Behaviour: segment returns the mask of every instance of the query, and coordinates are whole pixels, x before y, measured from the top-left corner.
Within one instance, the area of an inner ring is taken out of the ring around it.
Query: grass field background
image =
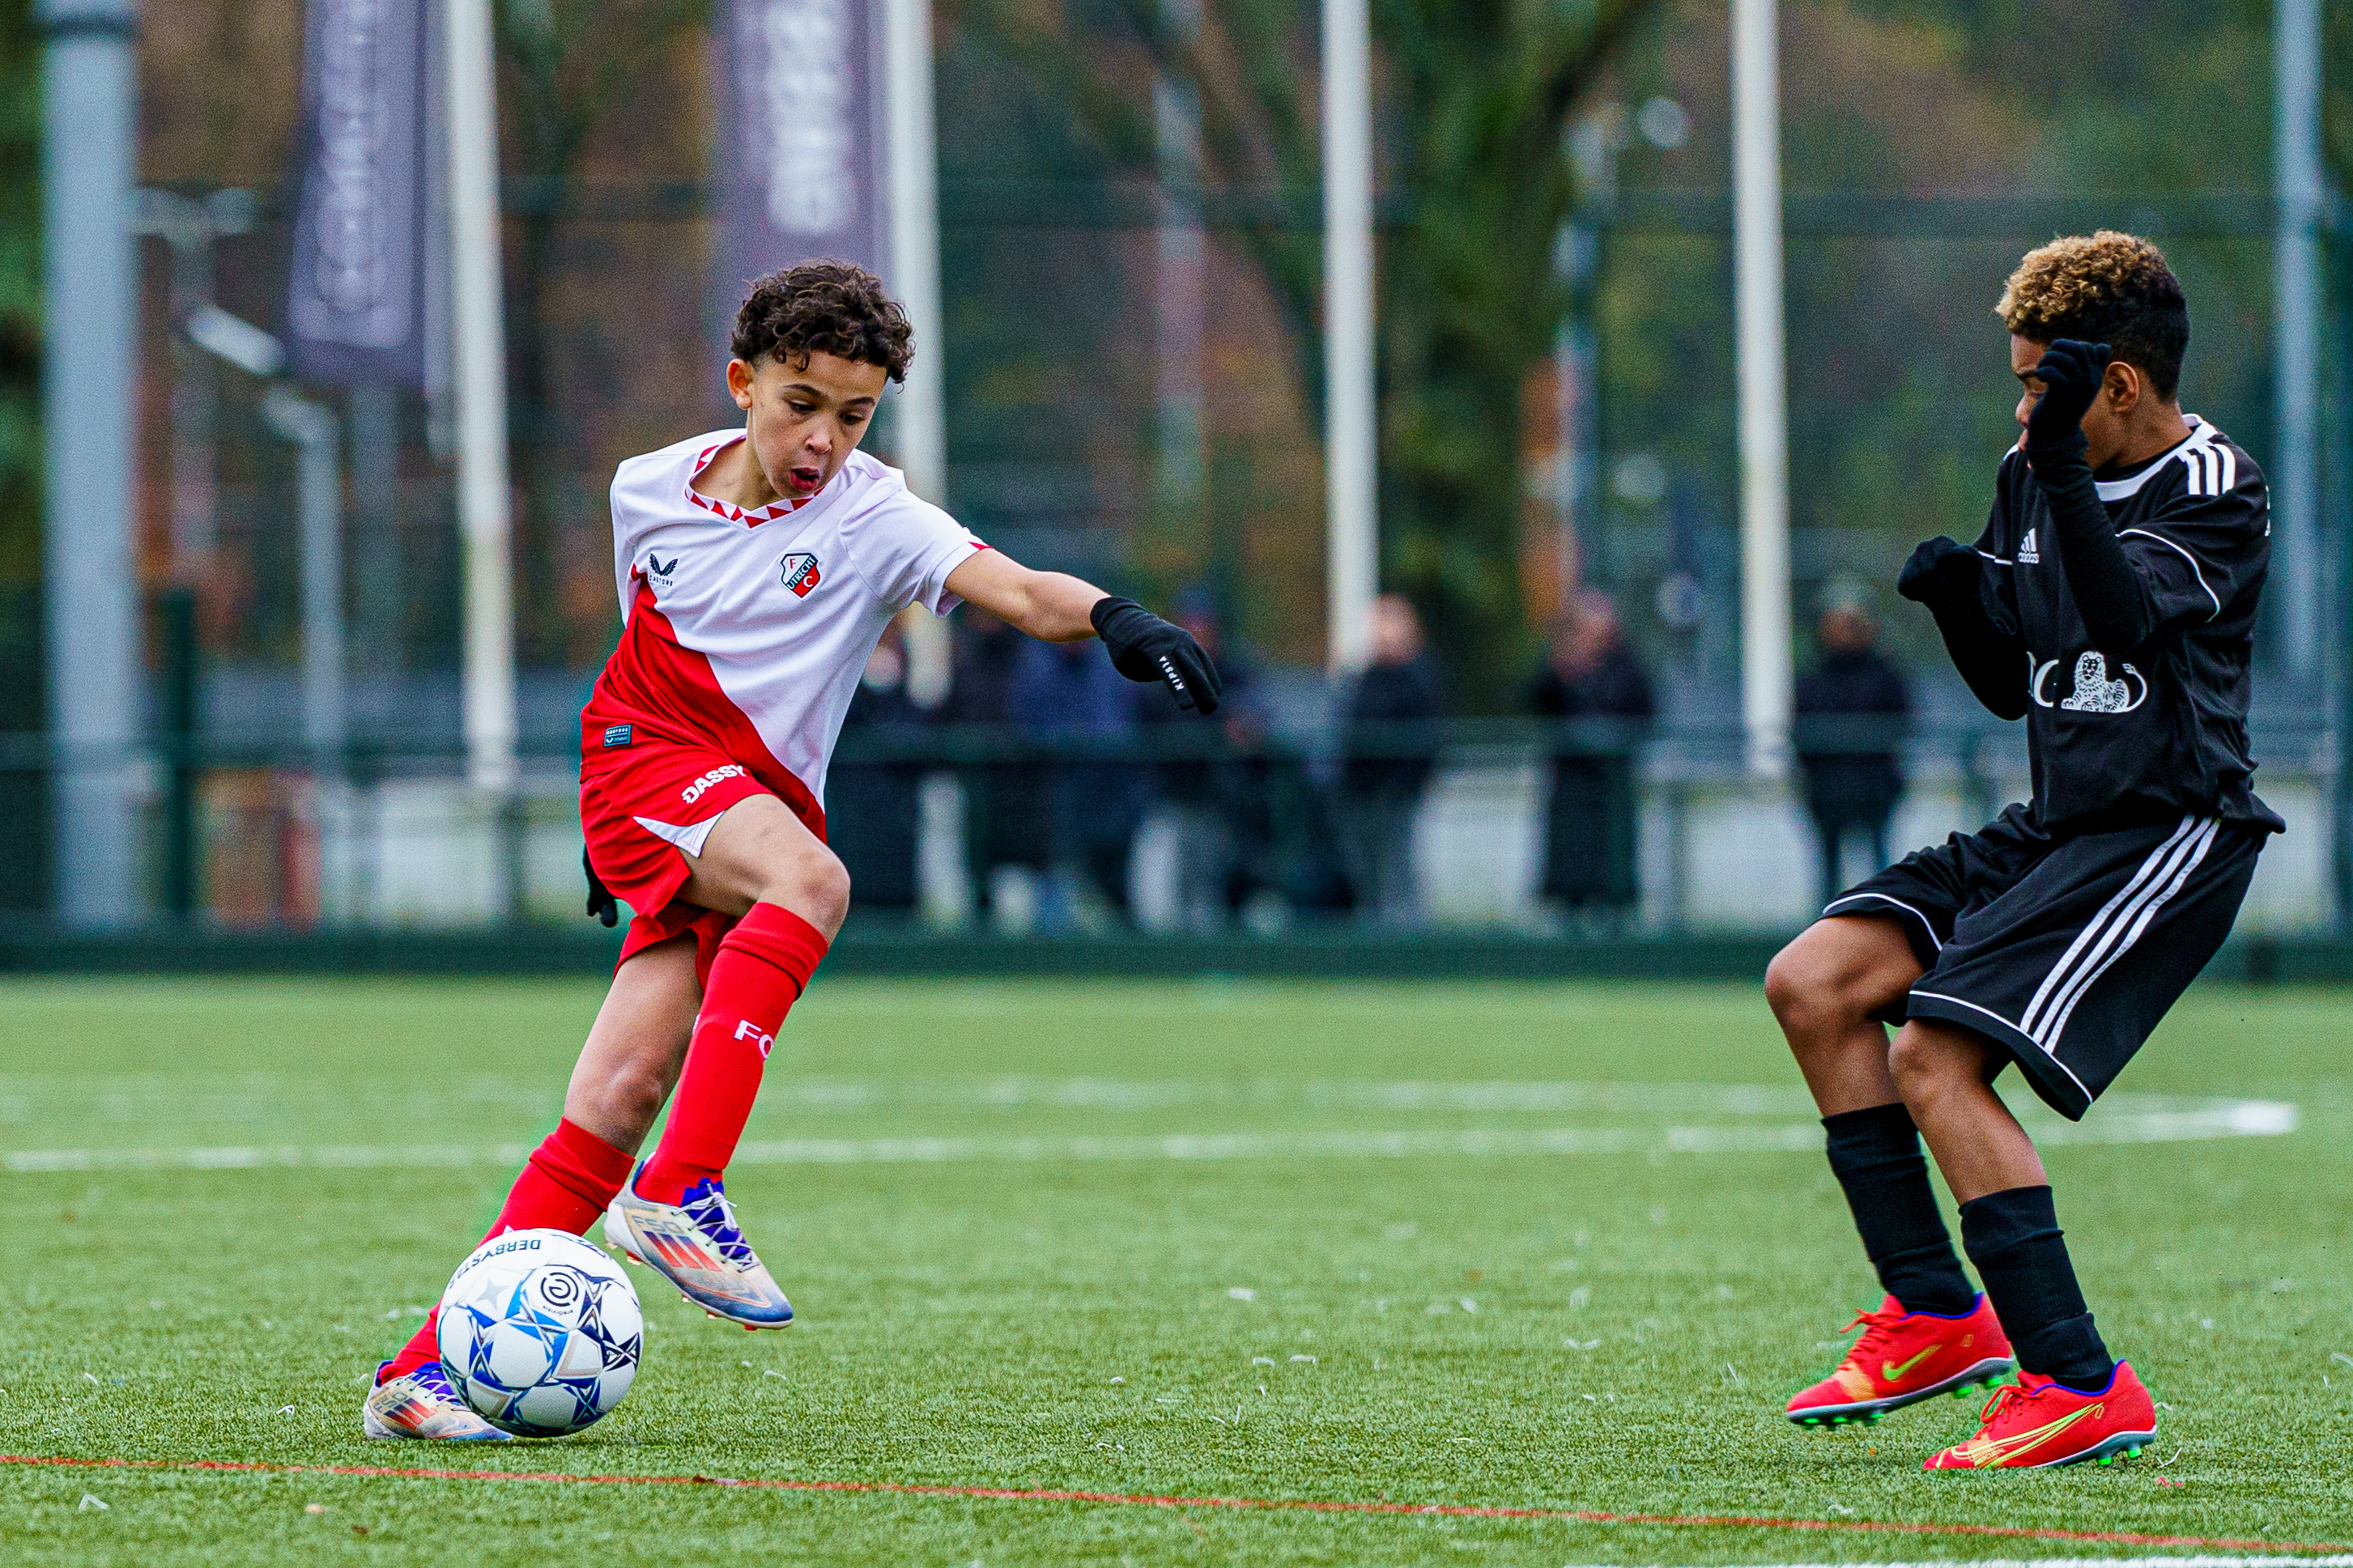
[[[1659,985],[822,983],[788,1022],[730,1191],[802,1318],[787,1331],[753,1336],[705,1319],[638,1273],[649,1320],[645,1369],[623,1407],[574,1440],[457,1449],[363,1442],[356,1412],[369,1370],[406,1333],[495,1208],[521,1152],[551,1123],[598,984],[11,981],[0,998],[0,1150],[13,1246],[0,1278],[0,1453],[921,1483],[2014,1526],[2307,1542],[2353,1542],[2353,1322],[2348,1322],[2352,997],[2203,987],[2183,1005],[2084,1131],[2047,1151],[2072,1246],[2105,1331],[2166,1403],[2159,1447],[2128,1468],[1926,1477],[1921,1458],[1968,1432],[1976,1405],[1937,1400],[1862,1433],[1798,1433],[1778,1417],[1780,1400],[1836,1362],[1847,1315],[1876,1300],[1778,1037],[1753,989]],[[972,1563],[1767,1562],[2049,1554],[2016,1541],[1389,1516],[1320,1516],[876,1495],[0,1467],[0,1562],[525,1561]],[[2202,1138],[2232,1117],[2198,1096],[2293,1103],[2292,1133]]]

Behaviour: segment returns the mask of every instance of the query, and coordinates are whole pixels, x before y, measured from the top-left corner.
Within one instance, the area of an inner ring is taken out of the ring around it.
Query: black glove
[[[584,847],[582,864],[587,885],[586,912],[608,929],[617,925],[618,910],[617,900],[604,886],[590,862],[587,850]]]
[[[2024,446],[2031,467],[2040,456],[2063,456],[2082,453],[2084,444],[2080,424],[2097,398],[2112,353],[2109,345],[2062,339],[2051,343],[2032,374],[2045,387],[2027,420]]]
[[[1164,681],[1181,708],[1196,710],[1206,717],[1218,710],[1220,681],[1208,654],[1190,634],[1126,598],[1106,597],[1092,605],[1091,621],[1108,651],[1115,669],[1129,679],[1140,682]]]
[[[1897,585],[1899,595],[1928,606],[1957,604],[1978,594],[1982,570],[1977,551],[1941,535],[1918,544],[1900,574]]]

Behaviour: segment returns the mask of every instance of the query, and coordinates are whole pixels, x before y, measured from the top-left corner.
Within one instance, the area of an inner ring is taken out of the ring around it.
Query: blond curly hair
[[[2174,398],[2189,340],[2189,319],[2184,291],[2159,248],[2146,239],[2118,231],[2102,230],[2091,235],[2059,237],[2029,252],[2009,278],[1995,311],[2010,333],[2043,345],[2061,338],[2109,343],[2115,356],[2147,374],[2160,399]]]

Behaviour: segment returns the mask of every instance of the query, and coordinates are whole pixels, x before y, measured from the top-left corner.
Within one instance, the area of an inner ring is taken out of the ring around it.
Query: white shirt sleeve
[[[614,535],[616,584],[622,620],[627,624],[632,603],[632,570],[634,555],[634,532],[630,525],[630,514],[625,493],[625,486],[629,466],[626,462],[617,468],[608,494],[608,503]]]
[[[906,490],[894,475],[876,486],[876,494],[841,524],[841,536],[854,569],[875,596],[895,611],[918,603],[940,616],[949,614],[959,602],[945,591],[945,580],[961,563],[985,545],[944,510]]]

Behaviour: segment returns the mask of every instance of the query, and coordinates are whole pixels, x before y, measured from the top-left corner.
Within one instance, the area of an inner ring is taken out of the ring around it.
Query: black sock
[[[1829,1163],[1845,1193],[1856,1226],[1883,1289],[1908,1310],[1957,1315],[1970,1310],[1976,1299],[1940,1215],[1915,1124],[1906,1108],[1899,1102],[1824,1117]]]
[[[2052,1379],[2077,1392],[2096,1393],[2106,1387],[2116,1368],[2082,1296],[2056,1217],[2052,1188],[2042,1185],[1994,1192],[1960,1205],[1964,1245],[1985,1286],[1987,1295],[2012,1344],[2021,1368]]]

